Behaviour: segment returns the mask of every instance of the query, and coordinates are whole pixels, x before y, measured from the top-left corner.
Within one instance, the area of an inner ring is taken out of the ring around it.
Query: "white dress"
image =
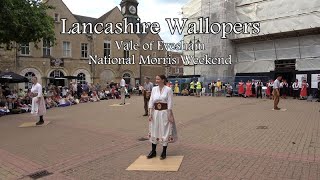
[[[173,92],[171,88],[166,86],[163,87],[162,92],[160,92],[160,88],[158,86],[154,87],[153,87],[149,103],[149,108],[153,108],[152,119],[149,123],[149,132],[148,136],[150,141],[154,144],[156,144],[160,143],[164,146],[165,146],[169,143],[175,142],[177,139],[177,134],[176,127],[175,123],[170,123],[168,120],[168,114],[169,116],[168,109],[169,110],[172,110],[173,106]],[[154,103],[158,103],[156,102],[166,103],[168,103],[167,104],[168,110],[155,110],[154,107]]]
[[[36,116],[43,116],[46,112],[46,108],[44,98],[42,92],[42,86],[38,83],[34,85],[33,85],[31,89],[31,93],[33,93],[37,94],[37,96],[32,98],[32,103],[31,114],[35,115]],[[37,102],[38,100],[38,104]]]

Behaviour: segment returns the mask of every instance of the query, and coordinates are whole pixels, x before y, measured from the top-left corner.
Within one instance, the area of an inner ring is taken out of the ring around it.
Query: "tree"
[[[53,45],[55,41],[54,24],[54,19],[46,14],[47,10],[54,8],[47,5],[40,0],[0,0],[0,44],[9,44],[13,41],[17,43],[26,43],[33,42],[38,43],[43,38],[49,39]]]

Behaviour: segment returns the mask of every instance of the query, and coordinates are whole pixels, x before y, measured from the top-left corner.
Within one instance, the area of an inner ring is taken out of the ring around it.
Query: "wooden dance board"
[[[175,172],[179,170],[181,164],[183,159],[183,156],[167,156],[165,160],[160,160],[160,156],[150,159],[147,159],[147,157],[143,155],[141,155],[136,161],[129,166],[126,170],[131,171],[171,171]]]
[[[274,111],[284,111],[282,112],[287,111],[287,109],[283,109],[281,108],[280,110],[276,110],[272,109]]]
[[[131,104],[129,103],[125,103],[125,105],[117,104],[113,104],[109,106],[113,107],[120,107]]]
[[[36,125],[36,122],[28,122],[24,123],[19,126],[20,128],[33,127],[40,127],[48,125],[50,122],[51,121],[46,121],[41,125]]]

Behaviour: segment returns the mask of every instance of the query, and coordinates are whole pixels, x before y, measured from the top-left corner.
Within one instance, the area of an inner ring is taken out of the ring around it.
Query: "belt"
[[[155,110],[159,110],[159,111],[168,109],[167,104],[168,103],[155,103],[154,106]]]

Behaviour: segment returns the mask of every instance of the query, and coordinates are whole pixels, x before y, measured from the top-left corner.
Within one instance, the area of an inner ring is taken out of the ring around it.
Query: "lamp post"
[[[195,35],[192,42],[192,40],[191,39],[189,44],[193,44],[195,46],[193,47],[194,53],[194,59],[196,57],[195,52],[196,52],[196,48],[197,46],[195,45],[200,43],[200,40],[198,39],[196,39]],[[195,68],[196,64],[193,64],[194,68],[194,77],[195,75]]]

